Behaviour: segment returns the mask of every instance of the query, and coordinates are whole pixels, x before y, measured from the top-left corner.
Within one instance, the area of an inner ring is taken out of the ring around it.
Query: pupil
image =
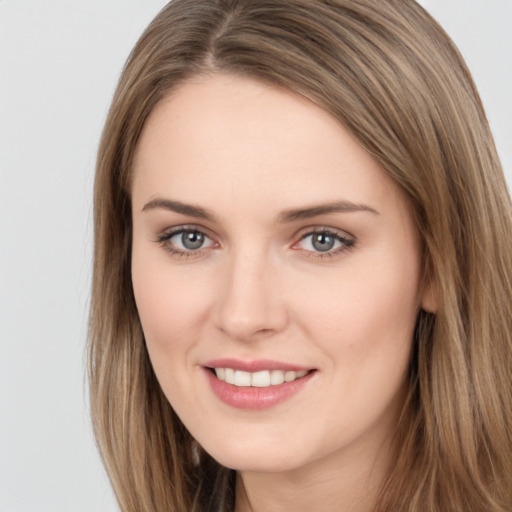
[[[182,241],[183,245],[186,249],[193,250],[199,249],[203,245],[204,241],[204,235],[198,232],[194,231],[189,231],[182,234]]]
[[[312,243],[314,248],[319,251],[324,252],[330,250],[334,247],[335,242],[334,238],[328,235],[320,233],[314,236]]]

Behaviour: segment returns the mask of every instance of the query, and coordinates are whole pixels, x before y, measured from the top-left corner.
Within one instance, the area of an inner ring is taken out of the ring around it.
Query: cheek
[[[388,361],[390,365],[403,365],[403,361],[408,359],[419,305],[418,291],[419,267],[415,252],[407,259],[396,257],[395,253],[391,252],[377,259],[373,257],[366,262],[364,258],[354,259],[355,264],[348,264],[340,270],[339,274],[332,280],[319,280],[297,317],[302,318],[304,329],[308,330],[309,336],[335,357],[338,363],[347,367],[350,374],[356,374],[359,363],[384,368],[378,361]]]
[[[209,288],[202,279],[188,279],[186,273],[178,266],[170,264],[165,253],[155,258],[154,253],[151,260],[143,249],[139,250],[135,245],[132,258],[132,280],[135,299],[150,355],[168,353],[176,355],[180,351],[186,350],[190,346],[199,338],[202,325],[208,314],[208,303],[210,305]]]
[[[405,392],[412,342],[418,307],[418,285],[419,267],[414,258],[409,262],[399,259],[390,258],[371,265],[352,266],[342,271],[336,286],[319,286],[302,314],[303,326],[307,326],[309,338],[324,354],[326,385],[330,398],[323,401],[324,416],[330,417],[337,428],[332,429],[322,425],[324,438],[337,444],[341,424],[345,440],[354,438],[371,425],[387,425],[399,411]]]
[[[203,336],[204,320],[208,314],[210,299],[207,285],[198,290],[199,282],[191,278],[180,266],[170,265],[166,253],[155,258],[154,252],[151,260],[134,247],[132,259],[132,279],[135,299],[146,342],[146,346],[153,369],[162,389],[168,400],[180,416],[201,418],[196,404],[188,398],[198,392],[194,388],[196,381],[193,374],[198,370],[194,358],[194,348]],[[152,265],[146,265],[149,260]]]

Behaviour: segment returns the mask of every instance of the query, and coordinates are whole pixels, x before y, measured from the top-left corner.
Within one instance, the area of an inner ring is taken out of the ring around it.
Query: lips
[[[253,361],[249,362],[230,359],[208,361],[203,367],[211,388],[215,395],[226,404],[239,409],[259,410],[269,408],[297,394],[310,380],[317,370],[294,365],[267,360]]]

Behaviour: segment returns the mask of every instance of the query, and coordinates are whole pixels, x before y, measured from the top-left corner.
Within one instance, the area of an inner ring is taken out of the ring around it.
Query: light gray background
[[[90,433],[85,386],[85,341],[91,246],[91,195],[96,147],[108,105],[125,58],[146,24],[166,2],[162,0],[0,0],[0,512],[107,512],[117,510]],[[467,59],[483,98],[508,178],[512,184],[512,0],[426,0],[422,2],[450,33]]]

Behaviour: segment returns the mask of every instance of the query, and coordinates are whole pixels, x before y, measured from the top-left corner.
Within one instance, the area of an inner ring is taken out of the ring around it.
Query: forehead
[[[134,159],[133,203],[145,200],[156,194],[163,194],[196,202],[200,200],[211,204],[214,193],[218,204],[229,205],[233,208],[245,205],[253,198],[260,209],[265,202],[304,203],[334,201],[347,194],[346,199],[356,202],[378,200],[394,187],[373,158],[363,149],[338,120],[311,102],[289,91],[246,78],[228,75],[216,75],[205,77],[198,77],[183,84],[157,105],[145,125]]]

